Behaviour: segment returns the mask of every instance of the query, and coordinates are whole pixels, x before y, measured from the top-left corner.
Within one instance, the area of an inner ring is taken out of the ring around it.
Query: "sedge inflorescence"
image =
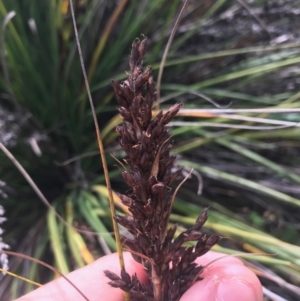
[[[124,123],[116,128],[120,136],[120,144],[126,154],[127,169],[122,172],[123,179],[131,189],[125,194],[119,194],[122,203],[128,207],[130,215],[120,216],[115,216],[116,221],[128,230],[131,235],[127,237],[122,237],[122,244],[131,251],[134,259],[142,265],[149,279],[149,284],[141,284],[136,276],[122,271],[120,276],[108,271],[104,272],[110,280],[110,285],[129,292],[131,301],[143,300],[148,301],[177,301],[188,288],[196,281],[200,280],[203,267],[198,265],[194,262],[196,258],[206,253],[219,240],[219,236],[210,236],[202,232],[201,228],[207,219],[207,210],[205,209],[195,222],[194,226],[174,237],[178,225],[168,228],[172,205],[175,196],[170,186],[179,176],[180,170],[174,172],[174,162],[176,157],[170,153],[171,146],[170,139],[166,126],[181,108],[182,104],[178,103],[172,106],[164,113],[161,111],[152,119],[152,107],[156,98],[155,83],[151,75],[151,67],[143,68],[143,59],[147,46],[147,39],[133,41],[129,62],[130,72],[126,80],[120,83],[112,81],[117,100],[120,105],[119,111]],[[186,246],[186,242],[196,241],[195,246]]]

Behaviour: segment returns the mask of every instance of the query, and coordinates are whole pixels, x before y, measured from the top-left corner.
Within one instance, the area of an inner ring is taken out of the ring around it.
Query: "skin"
[[[261,284],[255,274],[245,266],[239,259],[232,257],[225,257],[209,265],[202,273],[203,280],[196,283],[183,295],[179,301],[263,301],[263,296]],[[119,289],[113,288],[107,284],[108,280],[103,273],[104,270],[109,270],[119,275],[119,266],[117,254],[112,254],[101,258],[93,263],[85,267],[75,271],[67,275],[68,279],[81,290],[90,301],[108,300],[111,301],[124,301],[123,292]],[[20,298],[14,301],[83,301],[85,300],[64,278],[59,278],[39,288]],[[146,277],[141,266],[133,260],[130,254],[125,251],[124,256],[126,264],[126,271],[130,274],[136,273],[141,282],[146,282]],[[213,252],[212,251],[196,260],[198,264],[206,265],[216,259],[224,256],[224,254]]]

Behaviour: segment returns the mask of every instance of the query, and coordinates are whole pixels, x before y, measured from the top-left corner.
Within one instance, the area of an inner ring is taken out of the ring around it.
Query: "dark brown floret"
[[[133,43],[129,60],[130,72],[127,79],[123,83],[111,82],[120,106],[119,111],[124,123],[116,128],[120,136],[120,143],[127,156],[128,169],[122,172],[123,178],[127,185],[131,187],[130,193],[118,195],[122,202],[127,207],[131,215],[115,216],[116,221],[130,232],[131,237],[122,237],[122,242],[132,253],[133,258],[143,265],[149,279],[149,285],[141,284],[135,275],[131,276],[122,270],[120,277],[109,271],[104,272],[110,280],[110,284],[130,293],[131,301],[177,301],[188,288],[196,281],[201,279],[202,266],[197,266],[194,262],[196,258],[206,253],[219,240],[218,236],[209,236],[200,231],[207,218],[207,209],[205,209],[196,221],[194,226],[174,238],[177,226],[175,225],[168,229],[169,219],[172,203],[172,192],[169,185],[178,178],[180,171],[173,172],[176,157],[170,154],[171,144],[170,137],[165,127],[178,112],[182,106],[179,102],[164,113],[160,111],[152,120],[152,107],[156,97],[155,84],[151,75],[150,66],[143,70],[142,62],[147,46],[147,38],[140,41],[136,39]],[[192,241],[196,242],[195,247],[183,245]]]

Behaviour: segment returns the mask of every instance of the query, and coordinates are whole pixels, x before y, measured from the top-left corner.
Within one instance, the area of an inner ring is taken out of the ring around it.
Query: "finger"
[[[108,283],[109,279],[104,274],[104,270],[109,270],[120,276],[120,272],[118,256],[116,253],[101,258],[93,263],[85,267],[75,271],[67,275],[67,278],[87,297],[89,301],[109,300],[112,301],[124,301],[124,292],[119,289],[111,287]],[[36,301],[40,300],[47,301],[86,301],[65,279],[61,278],[55,280],[14,301]],[[142,281],[145,281],[145,274],[141,265],[134,261],[130,253],[126,252],[124,254],[124,258],[126,266],[126,271],[131,275],[137,274],[138,278]]]
[[[232,257],[225,257],[213,263],[205,269],[201,275],[203,280],[196,282],[182,297],[179,301],[213,301],[217,300],[228,301],[262,301],[263,299],[262,287],[258,279],[254,273],[246,267],[244,265],[239,259]],[[224,256],[224,254],[213,252],[209,252],[208,254],[197,259],[197,263],[204,265],[206,265],[213,260]]]

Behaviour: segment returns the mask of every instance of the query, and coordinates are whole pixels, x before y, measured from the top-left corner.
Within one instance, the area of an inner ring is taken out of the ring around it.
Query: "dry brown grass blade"
[[[189,0],[185,0],[185,1],[181,10],[180,13],[179,13],[174,26],[171,33],[167,44],[161,61],[158,75],[157,84],[157,100],[155,106],[156,110],[159,110],[160,106],[160,89],[162,78],[163,71],[167,56],[174,37],[179,25],[179,23],[184,12],[188,4]]]
[[[88,80],[84,64],[81,48],[79,40],[74,11],[72,0],[70,0],[70,6],[73,24],[76,41],[77,46],[79,54],[79,57],[83,75],[86,88],[91,109],[95,127],[97,137],[97,141],[100,153],[102,163],[107,187],[111,214],[116,243],[120,266],[121,270],[125,270],[125,265],[123,255],[122,248],[118,226],[115,220],[114,221],[114,216],[116,216],[116,212],[114,203],[113,199],[112,190],[110,182],[108,170],[103,143],[102,142],[101,135],[95,110],[92,98]],[[129,294],[126,292],[124,292],[124,296],[126,301],[130,300]]]
[[[31,284],[37,287],[41,287],[42,285],[43,284],[38,283],[27,278],[23,277],[11,272],[5,270],[1,268],[0,267],[0,272],[6,275],[9,275],[10,276],[18,279]]]

